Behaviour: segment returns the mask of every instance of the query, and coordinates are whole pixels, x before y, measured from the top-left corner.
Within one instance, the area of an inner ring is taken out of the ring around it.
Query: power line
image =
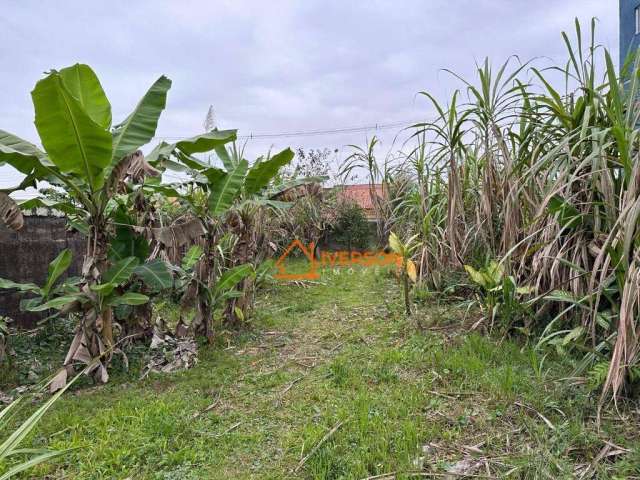
[[[347,127],[335,129],[327,129],[304,131],[283,132],[275,133],[267,133],[243,135],[238,135],[238,139],[254,139],[304,137],[330,135],[335,135],[347,133],[362,133],[374,130],[384,130],[402,127],[409,127],[417,123],[424,122],[424,119],[409,121],[400,121],[392,123],[361,126]],[[157,135],[156,138],[160,138],[168,140],[174,140],[186,138],[182,136],[167,136]]]

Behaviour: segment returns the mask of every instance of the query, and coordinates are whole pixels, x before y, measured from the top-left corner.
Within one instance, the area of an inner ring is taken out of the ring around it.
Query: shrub
[[[334,240],[346,246],[350,249],[354,248],[359,249],[365,249],[370,245],[371,237],[371,229],[363,210],[359,205],[353,202],[339,202],[336,207],[336,220],[333,229],[333,236]]]

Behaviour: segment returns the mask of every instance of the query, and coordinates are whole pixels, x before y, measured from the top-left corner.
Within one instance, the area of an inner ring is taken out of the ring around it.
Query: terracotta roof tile
[[[338,198],[344,200],[350,200],[355,202],[369,214],[374,213],[375,208],[373,200],[370,193],[370,187],[367,183],[363,185],[346,185],[338,187]],[[380,197],[384,197],[383,185],[379,184],[374,185],[376,195]]]

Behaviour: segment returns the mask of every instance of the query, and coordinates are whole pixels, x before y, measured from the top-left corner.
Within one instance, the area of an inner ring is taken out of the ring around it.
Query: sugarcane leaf
[[[0,460],[10,455],[16,450],[16,448],[22,441],[33,429],[44,415],[68,388],[78,377],[76,376],[72,381],[68,383],[55,393],[26,420],[20,424],[4,442],[0,446]],[[4,473],[5,478],[9,478],[6,471]]]
[[[585,330],[583,326],[578,326],[573,329],[566,335],[563,337],[562,342],[562,346],[566,346],[573,341],[578,339],[584,334]]]
[[[12,467],[3,474],[0,478],[0,480],[7,480],[15,476],[19,473],[35,466],[39,464],[65,454],[72,449],[70,449],[56,451],[52,450],[44,450],[39,454]],[[23,449],[20,453],[27,453]]]

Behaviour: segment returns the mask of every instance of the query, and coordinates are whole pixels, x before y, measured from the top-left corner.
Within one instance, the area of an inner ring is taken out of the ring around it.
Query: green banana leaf
[[[209,208],[212,215],[220,215],[230,208],[236,198],[239,196],[248,167],[248,162],[245,160],[241,160],[234,170],[221,176],[212,184],[210,184]]]
[[[110,164],[112,151],[112,138],[111,133],[95,123],[65,86],[59,74],[54,72],[38,82],[31,94],[35,110],[35,124],[44,147],[53,163],[63,172],[73,172],[86,181],[93,190],[99,189],[104,183],[104,170]]]
[[[234,287],[243,279],[255,274],[252,264],[244,264],[225,271],[219,278],[214,287],[215,292],[218,294],[222,293]]]
[[[111,306],[124,305],[139,305],[147,303],[149,301],[149,297],[143,294],[138,293],[134,292],[127,292],[122,295],[114,296],[113,298],[109,299],[107,303]]]
[[[90,118],[97,124],[107,131],[110,128],[112,119],[111,106],[101,85],[94,71],[87,64],[77,64],[61,69],[59,72],[65,86],[68,90],[75,98]]]
[[[8,164],[24,174],[30,174],[39,164],[39,159],[46,155],[37,149],[34,145],[4,130],[0,130],[0,165]]]
[[[167,264],[162,260],[156,259],[136,267],[133,273],[142,279],[144,283],[153,289],[158,290],[162,290],[170,288],[173,286],[173,278]]]
[[[257,193],[263,188],[268,185],[271,180],[276,176],[280,168],[289,164],[294,157],[294,153],[291,149],[287,148],[272,157],[268,160],[256,163],[252,166],[247,175],[245,183],[245,191],[248,195]]]
[[[47,297],[51,289],[59,277],[68,269],[71,264],[72,258],[72,253],[70,249],[65,249],[48,265],[48,274],[46,282],[42,289],[42,296]]]
[[[116,286],[128,281],[131,276],[138,265],[140,261],[135,257],[127,257],[117,262],[105,272],[102,278],[103,283],[111,283]]]
[[[125,156],[135,151],[142,146],[146,144],[154,137],[156,130],[159,118],[166,105],[167,93],[171,86],[171,80],[162,75],[149,89],[135,108],[123,122],[117,126],[113,138],[113,152],[112,163],[117,163]]]
[[[224,131],[214,130],[209,132],[177,142],[174,146],[187,155],[195,153],[199,153],[211,151],[217,147],[233,141],[237,139],[236,130],[222,130]]]

